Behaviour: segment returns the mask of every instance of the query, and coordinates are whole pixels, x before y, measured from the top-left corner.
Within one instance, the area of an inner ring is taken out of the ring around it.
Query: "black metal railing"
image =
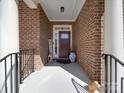
[[[20,82],[21,84],[23,80],[27,77],[33,72],[34,72],[34,49],[26,49],[24,50],[20,50]]]
[[[117,93],[117,81],[118,69],[118,65],[122,66],[123,67],[124,67],[124,63],[114,56],[110,54],[103,54],[102,56],[104,57],[105,63],[105,93]],[[122,85],[121,83],[121,93],[123,93],[123,77],[121,80]],[[113,87],[114,85],[114,92],[112,91]],[[114,79],[114,83],[113,81]]]
[[[2,85],[2,87],[0,89],[0,93],[18,93],[19,91],[19,84],[18,80],[19,74],[18,75],[19,68],[18,70],[19,66],[19,58],[18,60],[19,53],[13,53],[11,54],[10,54],[1,59],[0,60],[0,65],[1,67],[0,70],[4,73],[0,73],[2,74],[0,75],[2,79],[0,82]]]
[[[121,79],[121,93],[124,93],[124,77],[122,78]]]
[[[75,88],[77,92],[78,93],[89,93],[88,90],[88,86],[84,86],[84,87],[80,84],[74,79],[72,78],[71,80],[73,85]]]

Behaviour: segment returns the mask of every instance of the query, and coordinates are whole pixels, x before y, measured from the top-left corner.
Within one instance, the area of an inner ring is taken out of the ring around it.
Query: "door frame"
[[[70,31],[70,49],[72,49],[72,25],[53,25],[53,58],[59,58],[59,32],[62,31]],[[55,52],[55,33],[57,33],[57,55]]]

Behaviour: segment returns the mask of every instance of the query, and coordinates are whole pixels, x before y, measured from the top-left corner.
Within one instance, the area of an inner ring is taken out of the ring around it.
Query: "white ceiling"
[[[80,11],[82,8],[86,0],[24,0],[27,5],[31,8],[36,8],[37,3],[40,3],[43,8],[43,9],[49,20],[50,21],[76,21],[77,18],[80,12]],[[65,9],[64,13],[61,13],[60,11],[60,7],[62,7],[63,5]]]
[[[80,11],[82,8],[85,2],[85,0],[40,0],[40,3],[44,10],[47,16],[50,21],[76,21],[77,18],[80,12]],[[64,6],[65,10],[64,13],[61,13],[60,11],[60,7],[63,6]]]

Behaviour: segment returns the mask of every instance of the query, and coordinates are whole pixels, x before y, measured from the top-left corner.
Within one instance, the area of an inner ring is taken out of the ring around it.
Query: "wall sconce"
[[[65,9],[64,6],[61,6],[60,8],[60,12],[63,13],[64,13]]]

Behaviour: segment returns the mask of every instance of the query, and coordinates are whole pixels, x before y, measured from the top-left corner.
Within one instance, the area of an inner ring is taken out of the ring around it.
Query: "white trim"
[[[50,22],[75,22],[77,20],[55,20],[49,19]]]
[[[70,32],[70,47],[72,50],[72,25],[53,25],[53,58],[58,58],[59,56],[59,31],[65,31],[65,30],[61,30],[63,29],[59,30],[55,29],[57,27],[61,27],[59,28],[64,27],[69,27],[69,30],[66,31],[71,31]],[[57,33],[57,40],[58,38],[57,43],[57,54],[55,54],[55,33]]]

